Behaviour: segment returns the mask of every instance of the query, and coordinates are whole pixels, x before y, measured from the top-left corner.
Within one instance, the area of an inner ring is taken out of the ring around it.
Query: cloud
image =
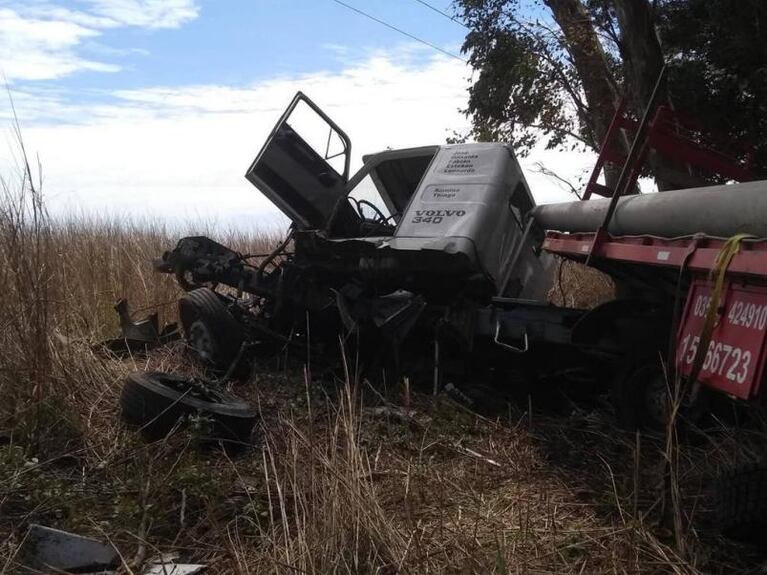
[[[99,213],[155,215],[168,220],[214,219],[225,225],[248,227],[283,221],[276,210],[243,176],[272,127],[297,90],[303,90],[345,130],[352,139],[352,171],[361,165],[361,155],[386,149],[444,143],[454,130],[466,130],[468,121],[459,110],[465,106],[469,69],[459,62],[442,57],[404,64],[393,54],[374,56],[336,73],[323,72],[265,80],[245,86],[199,85],[180,87],[154,87],[114,92],[112,101],[89,105],[67,103],[65,94],[54,91],[15,95],[28,148],[40,156],[45,177],[45,190],[54,214],[77,208]],[[542,159],[564,177],[576,177],[591,160],[580,155],[545,153],[521,160],[538,200],[564,200],[573,199],[531,168],[534,161]],[[66,118],[66,123],[51,120],[57,114]]]
[[[95,46],[100,57],[120,56],[107,46],[93,41],[106,30],[122,27],[139,27],[149,29],[176,28],[196,18],[200,10],[194,0],[82,0],[85,10],[73,10],[59,5],[37,0],[28,0],[24,2],[6,2],[4,7],[0,7],[0,70],[7,81],[21,80],[32,81],[57,79],[80,71],[115,72],[121,70],[119,65],[83,57],[79,52],[81,48]]]
[[[92,29],[101,29],[115,27],[119,24],[114,20],[82,11],[76,10],[53,4],[40,0],[32,0],[23,3],[17,2],[8,2],[9,6],[15,11],[23,17],[56,22],[66,22]]]
[[[97,36],[99,32],[70,21],[57,21],[23,17],[11,9],[0,7],[0,66],[6,79],[41,80],[58,78],[79,70],[107,72],[118,70],[116,66],[82,58],[76,54],[75,49],[83,40]]]
[[[90,6],[90,11],[97,16],[111,20],[122,26],[133,26],[147,28],[176,28],[198,17],[200,9],[194,0],[85,0]]]

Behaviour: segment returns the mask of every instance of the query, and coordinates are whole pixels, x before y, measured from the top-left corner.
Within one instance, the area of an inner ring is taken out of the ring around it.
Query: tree
[[[593,148],[598,146],[614,110],[615,87],[612,83],[611,63],[602,48],[588,14],[579,0],[547,0],[546,4],[553,6],[559,18],[555,25],[542,19],[522,19],[526,7],[518,0],[459,0],[463,18],[469,29],[463,48],[469,55],[469,62],[480,74],[470,89],[468,112],[473,116],[475,136],[510,140],[524,153],[536,142],[541,131],[545,134],[551,147],[563,145],[570,139]]]
[[[458,12],[470,30],[462,47],[478,74],[470,89],[467,113],[472,117],[474,138],[508,140],[523,155],[542,138],[548,148],[578,145],[597,150],[620,98],[625,97],[630,111],[639,118],[665,60],[670,65],[666,83],[661,86],[660,101],[702,120],[733,143],[730,152],[749,139],[764,148],[767,132],[765,108],[767,76],[765,3],[757,0],[512,0],[456,0]],[[760,150],[757,166],[767,166],[764,150]],[[654,161],[657,176],[663,173],[661,161]],[[663,177],[658,178],[661,189],[667,187]],[[624,152],[629,142],[622,141]]]
[[[625,85],[625,95],[631,99],[632,108],[637,111],[642,110],[650,99],[657,80],[662,70],[664,59],[656,31],[653,7],[645,0],[614,0],[614,6],[616,18],[621,33],[616,42],[623,62]],[[667,84],[661,85],[662,99],[668,101]]]
[[[704,137],[717,142],[722,150],[732,156],[742,155],[744,149],[752,149],[754,168],[757,174],[767,175],[767,4],[762,0],[665,0],[657,16],[658,30],[663,42],[663,50],[669,65],[668,77],[672,102],[676,109],[698,120]]]

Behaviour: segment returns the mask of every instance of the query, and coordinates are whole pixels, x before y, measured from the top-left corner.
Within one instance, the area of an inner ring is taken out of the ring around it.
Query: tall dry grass
[[[40,181],[29,164],[24,163],[14,179],[0,179],[0,339],[0,396],[7,399],[0,407],[0,413],[11,423],[23,415],[27,421],[30,405],[38,406],[48,398],[70,398],[92,379],[85,369],[104,370],[106,364],[90,351],[93,344],[118,334],[118,321],[113,307],[118,299],[127,297],[136,316],[157,310],[162,323],[174,320],[179,289],[171,276],[153,272],[152,260],[174,246],[180,234],[168,230],[162,222],[149,219],[110,219],[83,215],[54,220],[47,213]],[[277,239],[257,234],[248,235],[236,230],[212,235],[223,242],[250,253],[267,251]],[[205,234],[207,226],[203,223],[189,228],[189,234]]]
[[[615,298],[615,284],[609,276],[595,269],[570,260],[560,259],[557,265],[557,274],[553,285],[547,295],[550,302],[555,305],[579,309],[592,308]]]
[[[326,425],[303,426],[291,416],[281,417],[275,431],[267,431],[263,466],[270,520],[264,533],[264,547],[254,558],[265,572],[281,565],[300,572],[313,573],[373,573],[383,570],[393,571],[406,557],[407,541],[390,514],[383,508],[376,492],[371,464],[363,444],[359,401],[350,385],[344,385],[337,404],[328,411]]]

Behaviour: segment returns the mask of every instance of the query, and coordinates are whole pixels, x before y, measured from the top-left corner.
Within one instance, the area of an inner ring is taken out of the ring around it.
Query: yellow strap
[[[718,323],[720,303],[722,296],[727,269],[733,257],[738,253],[742,240],[756,237],[749,234],[738,234],[729,238],[724,244],[717,255],[714,266],[709,276],[709,280],[713,280],[713,287],[711,291],[711,297],[706,310],[703,327],[701,331],[699,342],[692,364],[689,381],[696,382],[706,357],[712,334]]]

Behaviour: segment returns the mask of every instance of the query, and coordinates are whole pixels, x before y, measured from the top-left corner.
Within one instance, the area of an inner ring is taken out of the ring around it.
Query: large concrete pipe
[[[751,182],[628,196],[620,198],[607,231],[614,235],[651,235],[670,238],[701,233],[717,237],[729,237],[738,233],[748,233],[760,237],[767,237],[767,180]],[[543,229],[567,232],[594,232],[602,225],[610,200],[602,199],[536,206],[531,215]]]

